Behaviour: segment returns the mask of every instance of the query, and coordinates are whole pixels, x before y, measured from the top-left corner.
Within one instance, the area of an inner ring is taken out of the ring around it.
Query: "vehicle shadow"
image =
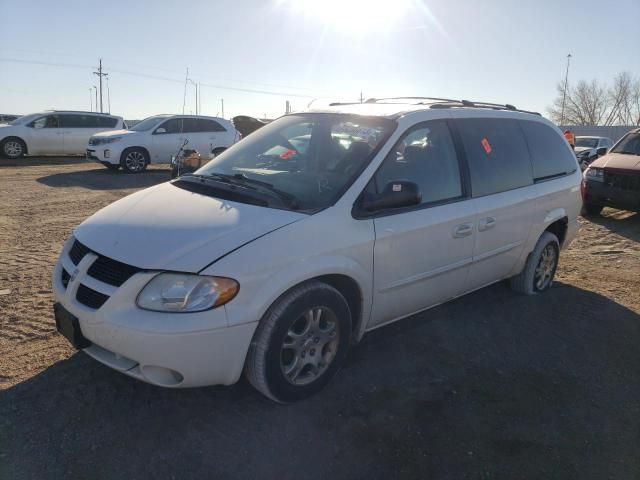
[[[85,156],[27,156],[16,159],[9,159],[0,157],[0,167],[23,167],[38,166],[76,164],[88,163]]]
[[[145,172],[136,174],[128,174],[121,171],[112,171],[101,167],[95,169],[67,172],[54,174],[41,177],[36,180],[40,183],[52,187],[81,187],[96,190],[115,190],[135,188],[144,188],[168,181],[170,180],[170,171],[166,168],[160,168],[156,167],[147,169]]]
[[[622,210],[618,210],[610,208],[605,208],[601,215],[587,217],[587,220],[604,227],[610,231],[636,242],[640,242],[640,213],[631,212]]]
[[[636,373],[640,360],[640,315],[605,297],[567,284],[559,283],[543,295],[528,297],[514,294],[501,283],[367,334],[332,383],[314,397],[293,405],[278,405],[257,394],[244,380],[235,386],[177,390],[156,388],[119,374],[78,353],[0,394],[0,478],[34,478],[406,478],[640,478],[640,378]]]

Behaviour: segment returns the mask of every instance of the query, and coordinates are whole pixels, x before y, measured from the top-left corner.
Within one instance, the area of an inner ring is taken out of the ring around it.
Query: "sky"
[[[617,72],[628,71],[640,77],[640,0],[386,0],[101,0],[0,0],[0,113],[26,114],[47,109],[90,110],[99,78],[92,73],[101,57],[108,77],[111,112],[131,120],[161,113],[182,113],[195,113],[195,87],[189,82],[185,93],[186,69],[192,82],[200,83],[201,114],[222,115],[222,98],[225,118],[237,115],[277,117],[284,113],[286,99],[295,111],[334,100],[356,101],[362,92],[365,98],[389,96],[430,96],[514,104],[519,108],[546,112],[565,73],[568,52],[572,54],[569,83],[582,79],[609,82]],[[107,111],[107,86],[104,82],[103,104]]]

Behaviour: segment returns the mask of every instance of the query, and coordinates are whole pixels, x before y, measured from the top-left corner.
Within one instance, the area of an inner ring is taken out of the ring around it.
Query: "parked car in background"
[[[294,402],[318,392],[338,372],[351,346],[371,330],[506,278],[515,291],[534,295],[551,288],[561,249],[570,244],[578,229],[581,175],[574,155],[558,128],[537,114],[519,111],[512,106],[424,98],[335,105],[319,110],[286,115],[254,132],[195,172],[136,193],[107,206],[78,226],[63,248],[52,276],[57,329],[77,348],[110,367],[151,384],[173,388],[235,383],[244,370],[253,387],[278,402]],[[145,131],[152,137],[165,119],[153,118]]]
[[[606,137],[590,136],[577,136],[576,138],[575,153],[582,170],[586,169],[589,164],[600,156],[606,154],[606,152],[613,144],[612,140]]]
[[[123,121],[121,117],[101,113],[70,111],[48,111],[22,116],[7,125],[0,125],[0,152],[3,156],[14,159],[26,154],[35,155],[80,155],[86,152],[86,143],[93,134],[104,131],[123,128]]]
[[[0,115],[0,124],[4,124],[9,123],[15,120],[20,117],[19,115],[1,114]]]
[[[190,148],[207,157],[217,155],[239,140],[241,136],[230,121],[222,118],[190,115],[157,115],[146,119],[126,130],[99,133],[89,139],[86,154],[88,159],[98,162],[111,169],[116,170],[120,168],[129,173],[137,173],[143,171],[149,163],[169,164],[186,140]]]
[[[605,156],[599,158],[591,163],[584,173],[582,189],[583,201],[583,213],[589,215],[598,215],[605,206],[635,211],[640,211],[640,129],[636,129],[629,132],[618,141]]]

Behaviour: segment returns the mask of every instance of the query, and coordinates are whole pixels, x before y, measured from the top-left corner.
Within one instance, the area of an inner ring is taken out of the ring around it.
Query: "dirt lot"
[[[115,173],[80,160],[47,158],[0,162],[0,479],[63,478],[307,478],[634,479],[640,478],[640,215],[608,209],[595,221],[583,221],[579,238],[563,256],[554,289],[539,297],[517,296],[501,283],[367,335],[329,388],[313,399],[291,406],[278,406],[263,399],[243,381],[234,387],[173,390],[155,388],[116,373],[70,348],[54,329],[49,275],[60,249],[73,227],[98,209],[131,192],[167,180],[169,171],[159,168],[137,176]]]

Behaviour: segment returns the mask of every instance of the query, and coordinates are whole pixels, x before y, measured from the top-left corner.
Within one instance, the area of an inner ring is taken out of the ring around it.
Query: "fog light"
[[[105,150],[104,151],[104,157],[106,158],[110,158],[110,151],[111,150],[107,149]]]

